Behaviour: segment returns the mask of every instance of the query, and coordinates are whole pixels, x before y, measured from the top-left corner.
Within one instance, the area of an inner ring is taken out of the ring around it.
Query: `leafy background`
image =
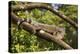
[[[8,44],[10,44],[9,51],[13,53],[16,52],[28,52],[43,51],[58,50],[63,50],[65,49],[61,47],[57,44],[52,42],[49,42],[34,35],[29,33],[29,32],[22,29],[19,29],[18,31],[18,25],[16,25],[12,23],[11,24],[11,29],[10,27],[11,31],[11,36],[8,37],[11,37],[11,42]],[[74,48],[75,49],[79,48],[78,47],[78,42],[77,44],[78,40],[77,42],[78,37],[77,32],[78,34],[77,30],[74,29],[70,24],[63,20],[59,17],[50,11],[48,10],[42,9],[38,9],[36,8],[29,11],[27,10],[25,11],[21,11],[15,12],[18,17],[21,18],[26,18],[24,19],[29,18],[31,18],[35,21],[46,24],[54,25],[62,27],[64,27],[66,32],[64,39],[64,41]],[[78,6],[76,5],[70,5],[64,4],[66,5],[62,4],[55,4],[41,3],[44,4],[48,5],[58,10],[63,13],[67,16],[71,18],[70,19],[74,20],[77,24],[78,16],[77,17],[78,8],[77,10]],[[21,2],[23,3],[17,1],[13,1],[12,0],[11,5],[21,5],[22,3],[26,4],[30,4],[31,3],[32,4],[31,2]],[[38,4],[36,3],[32,3],[34,4]]]

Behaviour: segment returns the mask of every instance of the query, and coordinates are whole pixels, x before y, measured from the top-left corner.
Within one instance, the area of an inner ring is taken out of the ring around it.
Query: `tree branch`
[[[47,5],[43,4],[29,4],[25,5],[19,5],[11,6],[12,10],[15,11],[24,10],[28,10],[36,8],[43,8],[49,10],[53,13],[57,15],[64,20],[70,24],[76,29],[78,29],[78,27],[77,23],[76,23],[68,17],[58,11],[59,10],[54,9],[51,7]]]
[[[31,33],[33,33],[39,37],[45,39],[45,40],[49,40],[58,44],[64,48],[67,49],[73,49],[73,48],[63,41],[59,39],[58,39],[54,36],[53,36],[50,34],[44,31],[45,32],[41,32],[41,30],[39,31],[36,30],[35,27],[30,24],[26,22],[24,22],[20,25],[24,28],[23,29]],[[18,20],[21,21],[23,20],[19,18],[18,18],[13,12],[9,14],[11,14],[11,19],[13,23],[17,24]]]

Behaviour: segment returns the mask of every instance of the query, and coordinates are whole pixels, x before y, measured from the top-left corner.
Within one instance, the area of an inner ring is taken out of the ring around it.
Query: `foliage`
[[[29,32],[22,29],[19,29],[18,31],[18,25],[15,25],[11,23],[11,44],[10,42],[11,46],[10,48],[11,52],[30,52],[39,51],[54,50],[61,50],[64,49],[55,43],[49,42],[34,35],[29,33]],[[21,11],[15,12],[18,17],[23,18],[31,18],[36,21],[41,23],[54,25],[58,26],[63,27],[65,28],[66,32],[65,36],[64,41],[71,45],[73,48],[77,48],[77,43],[76,45],[77,41],[75,43],[73,43],[75,38],[73,38],[77,36],[77,31],[69,24],[65,21],[60,18],[56,15],[48,10],[42,9],[43,10],[39,9],[35,8],[36,9],[33,9],[30,11],[25,10],[27,11]],[[78,19],[77,14],[77,6],[75,5],[61,5],[63,6],[59,8],[59,12],[60,11],[65,14],[65,15],[70,17],[70,18],[76,22],[77,22],[77,17]],[[20,3],[18,2],[13,2],[12,5],[15,5],[13,4],[17,5]],[[77,38],[75,39],[77,40]],[[74,44],[74,47],[73,45]]]

